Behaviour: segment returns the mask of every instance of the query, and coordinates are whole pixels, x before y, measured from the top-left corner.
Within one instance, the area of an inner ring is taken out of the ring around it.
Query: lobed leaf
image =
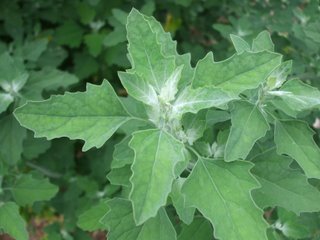
[[[93,147],[101,147],[121,125],[130,119],[130,116],[119,100],[110,84],[106,80],[99,86],[88,84],[86,92],[70,93],[60,96],[54,96],[47,100],[40,102],[29,102],[15,111],[15,115],[21,125],[34,131],[36,137],[46,137],[48,140],[59,137],[67,137],[71,139],[81,139],[85,141],[83,149],[85,151]]]

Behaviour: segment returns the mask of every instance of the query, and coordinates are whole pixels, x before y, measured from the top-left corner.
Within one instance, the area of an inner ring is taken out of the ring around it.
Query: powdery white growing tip
[[[181,73],[184,66],[182,65],[177,67],[166,81],[163,87],[161,88],[159,98],[165,102],[169,102],[175,99],[175,96],[178,91],[178,84],[181,77]]]

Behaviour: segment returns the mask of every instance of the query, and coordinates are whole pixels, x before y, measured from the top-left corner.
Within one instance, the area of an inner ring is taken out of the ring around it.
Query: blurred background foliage
[[[293,59],[293,75],[320,89],[320,12],[318,0],[45,0],[0,0],[0,80],[10,75],[13,79],[24,76],[23,85],[16,86],[14,81],[9,84],[2,84],[0,88],[0,143],[0,202],[15,200],[20,206],[21,215],[27,220],[31,239],[103,239],[105,235],[98,232],[90,234],[82,230],[93,231],[103,227],[99,222],[89,221],[85,211],[92,205],[117,193],[120,189],[115,185],[111,185],[105,176],[109,173],[114,146],[121,138],[121,134],[116,135],[101,149],[81,152],[81,142],[60,139],[51,141],[33,138],[32,133],[20,127],[12,115],[13,110],[28,100],[39,100],[47,98],[52,94],[59,94],[65,91],[83,91],[87,82],[98,84],[105,78],[111,82],[120,96],[127,96],[117,77],[117,71],[128,68],[126,33],[126,17],[133,6],[146,15],[153,15],[173,37],[178,43],[178,51],[182,53],[191,52],[193,64],[209,51],[213,51],[216,62],[235,54],[229,35],[234,34],[242,37],[249,42],[261,31],[266,30],[270,32],[277,51],[283,54],[286,59]],[[19,200],[8,192],[9,186],[15,186],[20,177],[49,178],[52,183],[59,186],[59,193],[49,202],[42,201],[32,204],[19,204]],[[283,233],[278,239],[311,239],[319,233],[320,225],[319,215],[315,215],[313,224],[303,223],[304,217],[293,216],[279,209],[278,219],[289,222],[297,231]],[[91,210],[91,214],[102,215],[103,204]],[[320,112],[315,112],[306,117],[311,125]],[[297,228],[298,222],[307,227]]]

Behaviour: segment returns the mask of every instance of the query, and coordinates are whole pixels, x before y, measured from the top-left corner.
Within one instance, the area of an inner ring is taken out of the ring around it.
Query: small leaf
[[[115,145],[115,148],[113,154],[113,159],[111,163],[111,167],[114,168],[121,168],[128,164],[132,164],[134,157],[134,152],[128,145],[131,140],[131,137],[129,136],[125,138],[121,141],[121,142]]]
[[[132,167],[133,174],[130,180],[132,184],[132,189],[129,197],[132,202],[135,221],[138,226],[150,218],[155,216],[161,206],[165,205],[168,196],[171,190],[171,186],[175,176],[174,170],[178,162],[184,160],[183,148],[184,149],[183,144],[164,131],[156,129],[151,129],[142,131],[135,132],[129,145],[135,152],[135,158]]]
[[[195,211],[195,208],[191,207],[187,207],[185,204],[185,198],[183,194],[181,192],[181,188],[184,182],[185,182],[185,178],[178,178],[173,184],[171,193],[170,194],[172,201],[173,205],[175,208],[179,217],[184,223],[188,224],[192,223]]]
[[[38,179],[34,178],[30,175],[22,175],[12,187],[11,190],[13,197],[17,203],[21,206],[24,206],[28,204],[32,204],[37,201],[42,201],[51,199],[58,191],[58,187],[52,184],[47,180],[49,179]]]
[[[313,137],[313,132],[305,122],[294,120],[289,120],[285,121],[276,121],[274,134],[274,138],[277,148],[277,153],[289,155],[291,157],[296,160],[303,170],[308,178],[316,178],[320,179],[320,150],[316,143],[314,142]]]
[[[104,230],[104,226],[101,221],[104,216],[109,210],[107,203],[105,201],[101,201],[101,202],[91,207],[80,215],[77,222],[78,227],[85,231],[89,231]]]
[[[212,240],[212,234],[213,230],[211,225],[210,222],[205,219],[205,218],[198,217],[194,219],[194,221],[189,225],[184,225],[182,228],[181,232],[178,237],[178,240]]]
[[[20,62],[15,60],[6,52],[1,55],[0,56],[0,87],[2,87],[6,92],[11,93],[18,93],[22,88],[25,84],[29,76],[28,72],[25,69],[23,63]]]
[[[0,113],[4,112],[14,100],[14,96],[13,98],[10,94],[6,93],[0,93]]]
[[[291,164],[292,160],[287,157],[277,155],[273,149],[272,149],[256,157],[253,161],[255,164],[251,171],[255,176],[261,185],[261,188],[253,190],[252,194],[255,201],[261,208],[280,206],[294,212],[299,215],[302,212],[313,212],[320,211],[320,193],[316,188],[309,184],[306,177],[298,170],[291,169],[289,166]]]
[[[237,161],[230,164],[220,160],[206,159],[199,159],[182,188],[182,191],[185,195],[186,205],[196,207],[212,224],[215,230],[215,237],[222,240],[229,240],[266,239],[266,233],[267,225],[264,221],[262,216],[263,212],[256,207],[251,197],[250,191],[260,186],[249,172],[252,165],[251,163]]]
[[[132,211],[132,207],[130,201],[123,199],[115,198],[107,202],[110,210],[103,219],[103,222],[107,225],[108,233],[108,240],[165,240],[176,240],[176,233],[174,228],[164,209],[162,207],[159,211],[156,217],[150,219],[141,226],[136,226],[133,216]]]
[[[82,40],[83,30],[78,24],[73,21],[66,21],[68,22],[64,22],[64,24],[57,28],[53,39],[60,45],[66,45],[72,48],[79,47],[81,43]]]
[[[81,139],[85,141],[83,149],[85,151],[93,147],[101,147],[121,125],[130,119],[129,115],[119,100],[110,84],[105,80],[101,86],[87,84],[87,92],[69,93],[61,96],[53,96],[49,99],[41,102],[29,102],[15,111],[15,115],[21,125],[35,131],[35,137],[45,137],[50,140],[50,139],[67,136],[71,139]]]
[[[181,72],[183,68],[183,66],[178,66],[171,75],[166,81],[164,85],[161,89],[159,96],[160,99],[164,101],[169,102],[175,99],[175,96],[178,91],[178,84],[180,80],[181,76]]]
[[[286,81],[287,77],[290,73],[292,68],[292,61],[285,61],[273,71],[267,79],[267,80],[266,84],[269,90],[272,90],[281,87],[284,82]]]
[[[110,182],[110,183],[114,185],[118,185],[122,186],[129,187],[131,186],[129,180],[132,174],[131,170],[129,165],[119,168],[114,168],[108,173],[107,178]]]
[[[9,115],[5,117],[0,119],[0,157],[7,163],[11,165],[13,165],[20,161],[22,152],[23,150],[23,142],[26,137],[27,133],[26,129],[20,126],[16,119],[11,115]]]
[[[241,54],[237,54],[226,60],[219,62],[214,62],[212,53],[207,54],[206,57],[201,60],[197,63],[193,80],[193,87],[195,88],[207,86],[215,86],[220,88],[235,95],[237,95],[242,92],[249,89],[253,89],[259,86],[259,84],[263,83],[276,66],[277,67],[281,62],[281,55],[269,52],[260,52],[256,53],[250,52],[244,52]]]
[[[227,103],[238,98],[234,96],[231,96],[224,91],[218,88],[212,87],[204,87],[193,89],[187,86],[177,98],[173,105],[173,114],[176,118],[180,118],[184,113],[196,113],[202,109],[214,107],[223,109],[227,109]]]
[[[281,87],[279,91],[274,91],[274,96],[276,92],[284,93],[276,95],[279,96],[285,103],[288,106],[292,109],[296,111],[301,111],[315,108],[319,108],[320,110],[320,92],[318,89],[306,84],[299,80],[295,79],[294,79],[287,82]]]
[[[250,51],[250,45],[242,38],[238,36],[231,34],[230,33],[230,37],[233,44],[238,54],[240,54],[245,51]]]
[[[245,159],[254,145],[256,141],[264,136],[269,129],[269,125],[257,105],[254,105],[248,102],[243,101],[239,101],[234,103],[231,111],[231,122],[232,124],[230,133],[226,144],[224,157],[226,161],[233,161],[239,159]]]
[[[30,61],[37,61],[41,55],[46,49],[48,44],[48,40],[46,39],[37,39],[35,40],[26,42],[22,48],[22,50],[23,58]]]
[[[254,52],[267,51],[265,50],[273,52],[274,50],[274,45],[273,43],[269,32],[265,30],[258,34],[258,36],[253,40],[252,49]]]
[[[19,208],[15,203],[11,202],[7,202],[5,203],[0,203],[0,229],[1,229],[12,237],[17,240],[28,240],[29,238],[28,233],[26,229],[26,224],[24,220],[20,215],[19,212]]]

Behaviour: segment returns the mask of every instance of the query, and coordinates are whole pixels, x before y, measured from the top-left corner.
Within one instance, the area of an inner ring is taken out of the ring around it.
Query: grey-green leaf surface
[[[156,92],[160,92],[160,90],[175,68],[175,60],[174,56],[164,56],[162,52],[161,46],[158,42],[156,35],[152,30],[150,24],[145,19],[143,15],[137,11],[138,10],[133,9],[128,16],[127,23],[127,36],[129,44],[128,49],[132,66],[132,71],[144,79],[158,91]]]
[[[110,210],[103,219],[103,222],[107,225],[108,233],[108,240],[165,240],[176,240],[176,233],[174,228],[165,210],[162,207],[154,218],[150,219],[142,225],[136,226],[133,216],[132,211],[132,207],[130,201],[123,199],[115,198],[107,202]]]
[[[100,86],[88,84],[86,92],[68,93],[64,95],[53,96],[49,99],[41,102],[29,102],[15,111],[15,115],[21,125],[34,131],[36,137],[45,137],[50,140],[51,139],[61,137],[67,137],[71,139],[81,139],[85,141],[83,149],[85,151],[93,147],[101,147],[121,125],[131,118],[119,100],[110,84],[105,80]]]
[[[238,101],[233,103],[233,106],[231,112],[231,122],[232,124],[231,129],[226,145],[225,150],[224,157],[226,161],[233,161],[239,159],[245,159],[254,145],[256,141],[264,136],[269,129],[269,125],[268,123],[259,109],[258,106],[245,101]]]
[[[261,185],[261,188],[253,190],[252,194],[255,201],[261,208],[272,207],[282,207],[294,212],[299,215],[302,212],[313,212],[320,211],[320,194],[319,190],[308,183],[306,176],[302,174],[300,170],[294,170],[289,166],[293,160],[284,156],[280,156],[272,149],[256,157],[253,161],[255,165],[251,171],[257,179]]]
[[[8,107],[14,100],[14,97],[8,93],[0,93],[0,113],[5,112]]]
[[[273,43],[269,32],[265,30],[258,34],[258,35],[253,41],[252,46],[252,50],[256,52],[263,51],[269,51],[273,52],[274,50],[274,45]]]
[[[320,108],[320,91],[316,88],[304,83],[301,81],[297,79],[292,79],[284,84],[280,89],[280,93],[279,97],[281,97],[286,104],[292,109],[297,111],[301,111],[314,108]],[[276,90],[275,93],[277,92]]]
[[[22,175],[15,183],[12,187],[11,189],[12,195],[15,200],[20,206],[24,206],[28,204],[32,204],[37,201],[42,201],[51,199],[58,191],[58,187],[52,184],[47,180],[49,179],[38,179],[34,178],[30,175]]]
[[[245,51],[250,51],[251,49],[249,44],[242,38],[236,35],[232,34],[230,34],[230,37],[233,44],[238,54],[240,54]]]
[[[105,228],[104,224],[102,224],[101,220],[109,210],[109,208],[106,202],[102,201],[91,207],[90,208],[81,214],[78,219],[77,224],[81,229],[85,231],[89,231],[104,230]]]
[[[185,198],[181,191],[182,186],[185,181],[185,178],[177,178],[173,184],[172,189],[172,190],[170,194],[172,200],[173,206],[174,206],[179,217],[184,223],[189,224],[193,221],[194,214],[195,212],[195,208],[191,207],[187,207],[185,204]]]
[[[69,86],[78,82],[80,80],[76,76],[67,72],[61,71],[60,70],[48,67],[46,67],[38,71],[31,72],[30,76],[26,84],[21,93],[24,97],[30,100],[42,100],[42,92],[45,90],[56,90],[60,88],[65,88]]]
[[[114,168],[121,168],[128,164],[130,164],[133,162],[134,156],[134,152],[128,145],[131,139],[131,136],[127,136],[127,137],[122,140],[122,141],[115,145],[115,148],[113,154],[113,159],[111,163],[111,167]]]
[[[274,134],[274,138],[276,145],[277,149],[277,153],[281,154],[285,154],[291,157],[296,160],[303,170],[308,178],[316,178],[320,179],[320,150],[316,143],[314,142],[313,137],[314,132],[310,129],[308,125],[304,122],[296,120],[289,120],[285,121],[276,121]]]
[[[171,186],[175,176],[174,170],[177,163],[184,160],[183,148],[184,148],[183,144],[167,133],[161,130],[155,129],[151,129],[135,132],[129,146],[135,151],[135,158],[131,168],[133,173],[131,178],[132,188],[130,195],[130,200],[132,201],[134,217],[138,226],[150,218],[155,216],[160,207],[165,205],[168,196],[171,190]]]
[[[201,60],[197,63],[193,80],[193,86],[194,88],[206,86],[215,86],[236,95],[246,90],[255,88],[265,81],[268,76],[272,71],[275,68],[281,63],[281,56],[282,55],[265,51],[256,53],[250,52],[244,52],[241,54],[237,54],[223,61],[218,62],[214,62],[212,53],[207,54],[206,57]]]
[[[277,67],[277,68],[273,70],[271,74],[269,75],[267,79],[266,84],[269,90],[272,90],[281,87],[284,82],[286,81],[287,77],[290,73],[292,68],[292,61],[286,61],[282,63]]]
[[[119,168],[114,168],[108,173],[107,177],[111,184],[116,185],[124,186],[126,187],[130,187],[130,182],[129,180],[132,174],[130,167],[130,165],[126,165],[126,166]]]
[[[228,102],[238,98],[236,96],[232,96],[224,91],[218,88],[214,87],[202,87],[195,89],[188,87],[186,87],[177,98],[173,105],[173,113],[177,118],[181,117],[185,113],[196,113],[202,109],[213,107],[224,109],[226,109]]]
[[[250,193],[253,189],[258,188],[259,184],[249,172],[253,164],[246,162],[236,161],[231,163],[227,163],[221,160],[205,159],[199,159],[182,188],[182,191],[185,195],[186,205],[196,207],[212,224],[215,230],[214,233],[215,237],[222,240],[228,240],[267,239],[266,234],[267,225],[262,218],[263,212],[254,203]]]
[[[16,93],[20,91],[20,90],[25,84],[29,76],[28,72],[26,71],[24,66],[23,63],[14,59],[6,52],[1,55],[0,56],[0,87],[2,87],[5,91],[10,93],[12,92]]]
[[[0,119],[0,155],[5,162],[11,165],[13,165],[20,161],[22,152],[23,150],[23,142],[26,137],[27,133],[26,129],[20,126],[16,119],[11,115],[6,116]]]
[[[1,229],[12,237],[17,240],[28,240],[29,238],[28,233],[26,229],[26,224],[23,218],[20,216],[19,211],[19,207],[13,202],[8,202],[4,203],[0,203],[0,229]]]

